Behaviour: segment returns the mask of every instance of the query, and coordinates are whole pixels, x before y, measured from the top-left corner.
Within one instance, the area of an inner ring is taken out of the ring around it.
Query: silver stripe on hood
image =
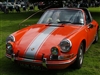
[[[25,55],[26,58],[34,59],[35,57],[35,55],[38,50],[45,40],[47,38],[48,38],[49,35],[57,28],[59,27],[48,27],[47,29],[40,33],[42,34],[38,35],[36,39],[34,40],[33,41],[29,47],[28,48]]]

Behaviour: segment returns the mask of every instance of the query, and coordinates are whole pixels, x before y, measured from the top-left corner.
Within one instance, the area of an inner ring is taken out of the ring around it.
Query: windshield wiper
[[[72,23],[69,21],[59,21],[61,22],[57,22],[60,23]]]
[[[74,24],[78,24],[83,25],[83,23],[75,22],[65,21],[61,21],[57,23],[62,23],[62,25],[68,23]]]
[[[74,24],[78,24],[83,25],[83,23],[75,22],[71,23]]]
[[[62,25],[68,23],[72,23],[69,21],[61,21],[57,23],[62,23]]]

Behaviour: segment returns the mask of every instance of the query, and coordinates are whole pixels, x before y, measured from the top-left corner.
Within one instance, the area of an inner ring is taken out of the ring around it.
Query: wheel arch
[[[78,49],[77,57],[74,63],[73,62],[73,67],[76,69],[80,69],[82,67],[84,55],[86,47],[86,40],[84,38],[81,42],[80,40],[80,44],[79,48],[81,48],[81,44],[82,45],[84,49],[83,49],[82,53],[83,51],[82,63],[79,62],[81,62],[80,57],[80,49]]]
[[[84,38],[81,43],[83,43],[84,48],[83,53],[85,53],[86,49],[86,40]]]

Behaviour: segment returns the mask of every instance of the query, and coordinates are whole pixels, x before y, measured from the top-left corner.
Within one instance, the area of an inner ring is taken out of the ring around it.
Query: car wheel
[[[98,31],[93,42],[94,43],[98,42],[99,38],[99,34]]]
[[[74,66],[76,69],[80,69],[82,67],[84,54],[83,52],[84,50],[84,46],[82,42],[79,47],[77,57],[75,61]]]

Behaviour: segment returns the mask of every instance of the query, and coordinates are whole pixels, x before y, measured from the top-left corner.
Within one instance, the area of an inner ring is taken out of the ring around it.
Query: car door
[[[91,45],[94,40],[96,33],[96,27],[94,23],[92,22],[94,21],[90,22],[91,23],[87,24],[87,40],[88,42],[87,43],[89,47],[90,43]]]
[[[89,48],[90,44],[92,44],[92,43],[94,40],[96,33],[96,26],[94,21],[91,16],[90,12],[87,10],[85,10],[86,23],[87,31],[87,44]]]

